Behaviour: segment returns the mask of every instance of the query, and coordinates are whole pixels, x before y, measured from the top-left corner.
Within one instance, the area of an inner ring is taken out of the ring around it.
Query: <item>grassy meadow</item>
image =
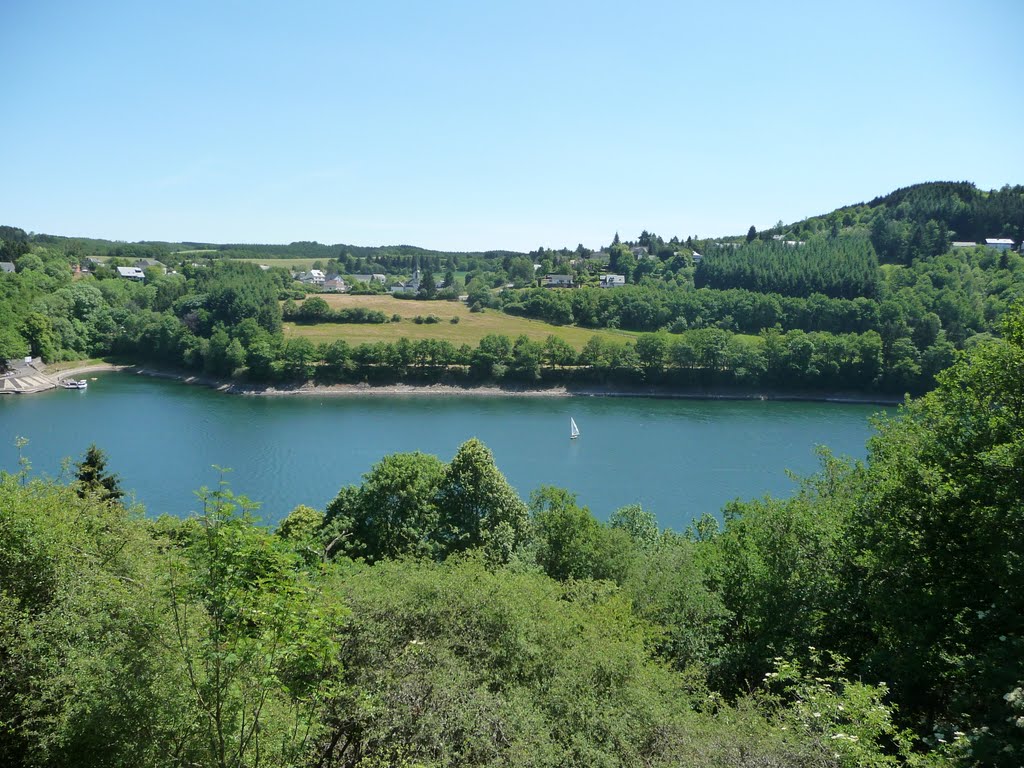
[[[635,338],[638,334],[617,330],[594,330],[568,326],[556,326],[537,320],[512,316],[490,309],[480,313],[473,313],[461,302],[405,300],[386,295],[371,295],[319,294],[334,309],[359,307],[384,312],[389,318],[397,313],[402,319],[400,323],[372,324],[336,324],[300,325],[285,322],[285,337],[305,337],[317,343],[343,339],[352,344],[395,340],[402,337],[413,339],[435,338],[445,339],[456,345],[467,344],[474,346],[487,334],[503,334],[513,339],[524,334],[532,340],[543,342],[550,335],[559,336],[579,351],[594,335],[617,340]],[[441,323],[415,324],[414,317],[432,315],[440,317]],[[460,319],[457,324],[450,323],[453,317]]]
[[[234,261],[250,263],[275,267],[281,267],[292,270],[308,271],[312,266],[315,261],[325,261],[324,259],[304,258],[242,258],[231,260]]]

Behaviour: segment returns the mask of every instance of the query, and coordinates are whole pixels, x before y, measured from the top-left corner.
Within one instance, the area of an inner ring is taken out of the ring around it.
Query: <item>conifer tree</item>
[[[119,484],[119,477],[115,474],[106,472],[107,457],[104,452],[95,445],[91,444],[83,460],[77,464],[78,471],[77,478],[79,484],[78,495],[83,498],[89,495],[94,495],[104,501],[118,502],[124,495]]]

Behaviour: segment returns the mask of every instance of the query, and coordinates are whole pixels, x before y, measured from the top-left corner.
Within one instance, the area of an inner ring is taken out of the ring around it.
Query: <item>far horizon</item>
[[[285,242],[249,241],[244,240],[214,241],[185,238],[172,240],[152,238],[144,238],[136,240],[77,234],[65,234],[53,232],[29,232],[34,236],[48,236],[75,239],[89,239],[128,244],[174,244],[189,245],[286,246],[298,243],[311,243],[325,247],[335,247],[344,246],[370,248],[392,248],[409,247],[445,253],[515,252],[523,254],[538,250],[536,247],[521,251],[511,248],[498,246],[489,248],[471,249],[432,247],[410,242],[373,243],[343,242],[327,242],[306,238],[299,238]],[[579,244],[591,250],[599,250],[610,244],[616,233],[624,243],[636,241],[640,233],[631,234],[616,232],[604,242],[591,244],[578,241],[577,245],[561,244],[543,244],[545,250],[575,249]],[[808,218],[825,215],[839,208],[864,204],[877,197],[884,197],[896,189],[883,191],[867,199],[843,203],[828,210],[819,211],[791,221],[783,221],[784,226],[788,226]],[[675,236],[684,242],[688,236],[701,240],[744,236],[749,226],[740,231],[724,233],[680,235],[676,233],[655,233],[667,240]],[[953,180],[933,180],[904,185],[895,189],[930,183],[947,183]],[[776,225],[770,225],[760,228],[753,225],[758,232],[764,229],[772,229]],[[987,189],[974,184],[983,191],[992,191],[997,188]],[[10,226],[19,226],[15,223],[6,222]],[[960,180],[966,183],[974,183],[967,180]]]
[[[615,232],[631,240],[643,229],[665,237],[721,237],[793,222],[927,180],[970,180],[984,190],[1024,181],[1024,101],[1008,96],[1020,91],[1024,48],[996,40],[991,30],[1021,28],[1024,5],[1010,0],[944,0],[924,6],[866,0],[853,15],[846,8],[793,1],[768,7],[748,1],[725,8],[651,0],[625,7],[524,2],[509,8],[443,0],[428,7],[399,2],[370,6],[247,4],[244,15],[232,7],[194,1],[152,7],[114,0],[97,7],[58,2],[0,6],[0,21],[8,34],[0,59],[12,115],[0,123],[0,145],[7,147],[0,196],[2,222],[36,232],[122,241],[237,243],[403,243],[444,251],[530,250],[607,244]]]

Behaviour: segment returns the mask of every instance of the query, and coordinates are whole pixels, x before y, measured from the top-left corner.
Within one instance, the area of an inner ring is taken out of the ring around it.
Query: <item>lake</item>
[[[871,414],[894,409],[873,405],[763,401],[718,401],[588,397],[554,398],[423,396],[298,396],[258,397],[227,395],[202,387],[123,373],[98,374],[86,391],[59,390],[37,395],[0,397],[0,469],[17,470],[16,435],[30,439],[23,451],[37,473],[60,477],[62,458],[80,459],[93,441],[108,454],[109,467],[151,514],[186,514],[199,508],[194,490],[218,484],[218,466],[232,469],[226,476],[234,492],[261,502],[260,517],[273,524],[299,503],[322,509],[344,485],[356,483],[384,454],[420,450],[450,461],[461,442],[477,436],[492,450],[499,468],[525,499],[538,485],[551,484],[570,489],[601,520],[623,505],[638,502],[656,514],[661,525],[679,530],[705,512],[717,513],[731,499],[790,494],[796,487],[786,470],[806,475],[818,468],[815,446],[828,445],[836,454],[864,458]],[[570,416],[579,424],[580,439],[569,440]]]

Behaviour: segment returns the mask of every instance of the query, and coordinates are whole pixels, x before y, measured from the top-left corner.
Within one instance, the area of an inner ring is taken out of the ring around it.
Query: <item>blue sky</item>
[[[513,2],[61,2],[0,0],[0,80],[5,98],[0,120],[0,222],[38,232],[111,238],[241,242],[313,241],[367,245],[407,243],[456,250],[606,245],[616,230],[631,240],[644,228],[662,235],[722,235],[799,219],[925,180],[971,180],[985,189],[1024,181],[1024,2],[1009,0],[871,2]]]

